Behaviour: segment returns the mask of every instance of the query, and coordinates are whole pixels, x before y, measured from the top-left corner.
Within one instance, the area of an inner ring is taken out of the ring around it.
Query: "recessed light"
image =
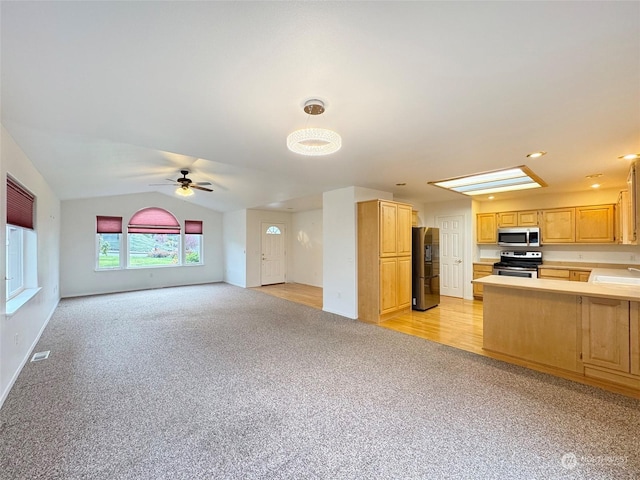
[[[585,177],[590,179],[602,177],[604,175],[601,173],[598,173],[594,174],[588,175]]]
[[[591,189],[592,188],[596,189],[600,187],[600,184],[596,183],[595,183],[591,185]]]
[[[404,183],[397,183],[394,185],[399,186],[406,186],[406,183],[402,182]]]
[[[634,154],[626,154],[618,157],[619,159],[630,160],[640,159],[640,154],[638,153]]]
[[[540,152],[534,152],[527,155],[525,156],[528,158],[538,158],[546,154],[548,152],[542,151],[538,151]]]
[[[492,200],[496,197],[492,195],[487,198],[490,200]]]

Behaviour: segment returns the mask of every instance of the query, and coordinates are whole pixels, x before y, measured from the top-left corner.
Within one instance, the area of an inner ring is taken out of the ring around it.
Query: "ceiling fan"
[[[176,180],[170,179],[166,179],[179,187],[175,192],[183,196],[188,196],[193,195],[193,191],[190,189],[195,189],[210,192],[214,191],[212,189],[204,187],[204,185],[213,185],[209,182],[194,182],[190,179],[186,177],[190,172],[187,170],[181,170],[180,173],[184,176]],[[169,185],[167,184],[150,184],[153,185]]]

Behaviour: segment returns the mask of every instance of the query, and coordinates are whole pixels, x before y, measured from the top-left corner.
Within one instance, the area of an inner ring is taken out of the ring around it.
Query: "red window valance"
[[[10,177],[7,175],[7,196],[6,200],[7,212],[7,223],[13,225],[30,229],[34,229],[34,224],[33,220],[34,216],[34,206],[35,198],[32,194]]]
[[[96,216],[96,232],[100,234],[101,233],[122,233],[122,217],[106,216]]]
[[[185,233],[188,234],[202,234],[203,232],[203,223],[202,221],[192,220],[185,220]]]
[[[128,226],[128,233],[146,233],[169,234],[179,234],[181,230],[180,224],[173,214],[163,209],[155,207],[151,207],[140,210],[133,215],[130,220]]]

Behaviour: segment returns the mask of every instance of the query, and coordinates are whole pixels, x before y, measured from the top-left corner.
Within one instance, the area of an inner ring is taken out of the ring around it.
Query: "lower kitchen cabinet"
[[[493,265],[473,263],[473,280],[480,278],[493,274]],[[483,289],[482,285],[473,283],[473,294],[474,298],[478,299],[482,299],[483,295]]]
[[[624,372],[630,372],[630,335],[629,302],[615,299],[591,297],[582,297],[582,359],[584,363]]]
[[[631,374],[640,376],[640,305],[636,302],[631,302],[630,307],[630,345],[631,363],[630,368]]]

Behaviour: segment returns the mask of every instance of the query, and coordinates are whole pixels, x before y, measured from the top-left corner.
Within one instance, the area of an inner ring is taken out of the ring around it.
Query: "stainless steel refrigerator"
[[[439,229],[431,227],[412,227],[412,261],[413,265],[412,274],[412,309],[423,311],[438,305],[440,301],[439,264]]]

